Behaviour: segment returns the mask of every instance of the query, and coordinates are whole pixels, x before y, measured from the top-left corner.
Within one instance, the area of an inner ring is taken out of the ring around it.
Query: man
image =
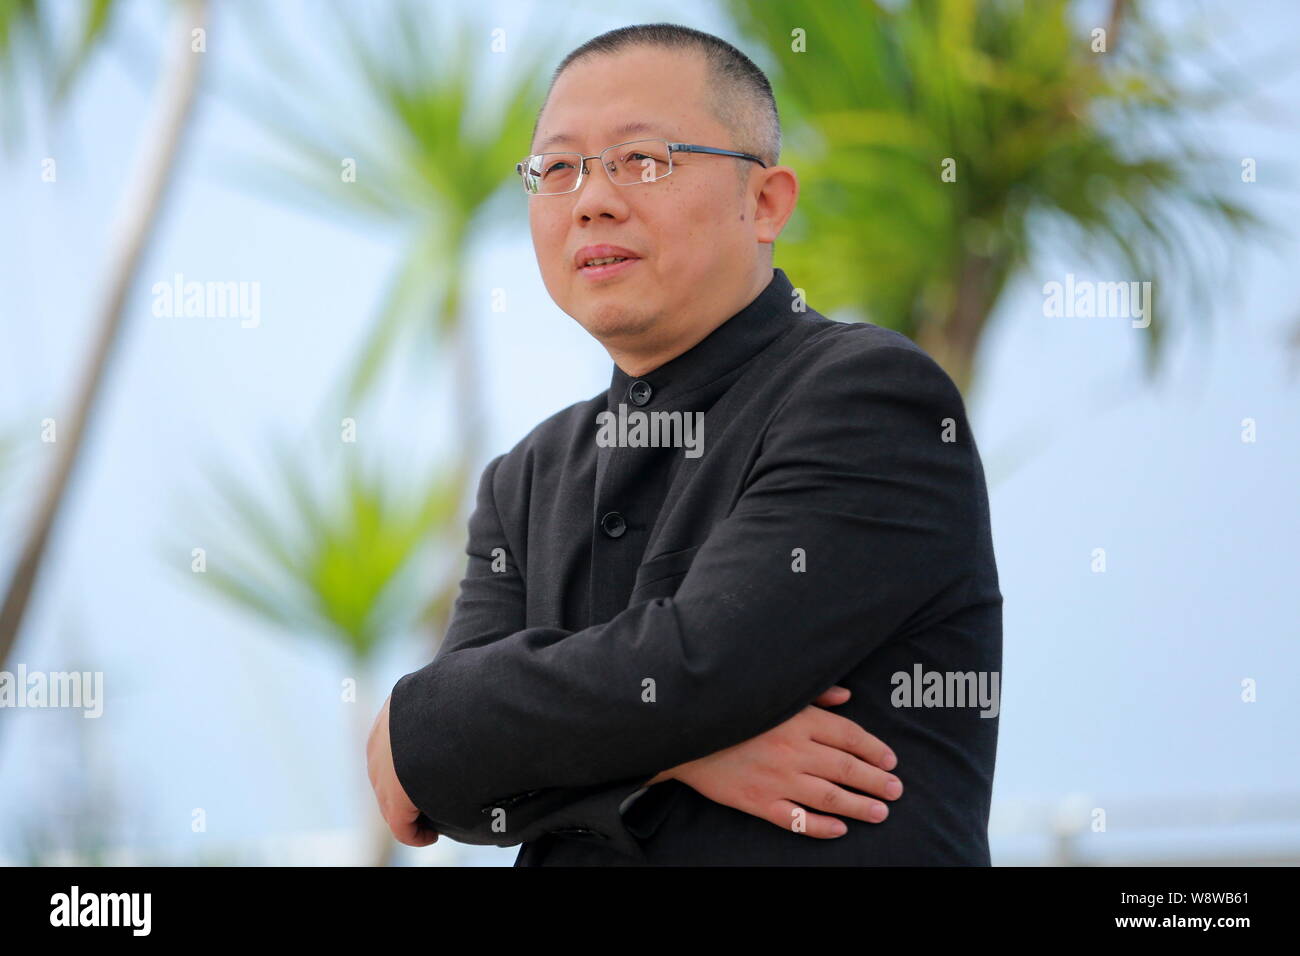
[[[424,846],[442,833],[463,842],[522,846],[516,865],[720,864],[988,864],[987,821],[996,747],[997,705],[971,699],[1001,667],[1001,609],[983,474],[959,393],[943,370],[904,336],[872,325],[831,322],[810,308],[772,259],[772,245],[794,209],[799,186],[792,170],[778,165],[780,127],[767,78],[730,44],[686,28],[662,24],[616,29],[579,47],[558,68],[521,170],[538,264],[551,297],[605,346],[615,364],[608,392],[555,414],[484,471],[469,528],[468,568],[443,647],[431,664],[399,680],[371,730],[369,772],[384,816],[399,841]]]

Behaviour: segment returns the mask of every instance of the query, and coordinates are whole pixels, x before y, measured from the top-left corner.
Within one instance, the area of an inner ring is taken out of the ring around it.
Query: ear
[[[756,241],[763,243],[774,243],[795,209],[799,190],[798,178],[793,169],[782,165],[764,169],[760,168],[757,191],[751,194]]]

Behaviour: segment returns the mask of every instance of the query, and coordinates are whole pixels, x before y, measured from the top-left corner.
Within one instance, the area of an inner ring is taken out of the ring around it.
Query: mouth
[[[636,265],[641,260],[637,257],[629,256],[604,256],[591,258],[583,261],[578,268],[578,272],[586,278],[594,280],[622,274]]]

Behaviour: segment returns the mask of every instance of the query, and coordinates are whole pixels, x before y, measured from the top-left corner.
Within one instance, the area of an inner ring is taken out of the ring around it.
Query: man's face
[[[744,305],[757,268],[753,196],[739,189],[734,158],[675,152],[672,174],[652,183],[613,184],[597,159],[589,160],[582,188],[574,194],[529,197],[530,228],[542,277],[552,299],[604,345],[622,348],[651,346],[689,335],[691,327],[730,315]],[[640,46],[569,66],[557,81],[540,118],[532,152],[580,151],[589,157],[614,144],[648,137],[735,150],[732,134],[707,111],[707,68],[701,56]],[[622,247],[637,258],[603,274],[581,268],[576,259],[584,248],[604,244]],[[555,134],[568,134],[564,139],[548,142]]]

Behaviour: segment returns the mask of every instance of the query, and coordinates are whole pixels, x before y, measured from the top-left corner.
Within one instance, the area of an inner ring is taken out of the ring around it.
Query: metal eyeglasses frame
[[[551,196],[566,195],[579,190],[587,177],[587,160],[600,159],[610,181],[619,186],[627,186],[659,181],[671,174],[673,170],[672,153],[677,152],[691,152],[740,158],[757,163],[767,169],[766,163],[758,157],[748,153],[693,144],[669,142],[657,139],[641,139],[612,145],[591,156],[583,156],[577,152],[563,152],[532,154],[516,164],[515,168],[528,196]],[[638,179],[624,183],[616,182],[603,157],[610,150],[641,142],[664,143],[667,148],[669,168],[663,175],[651,180]],[[561,192],[541,193],[529,190],[524,172],[525,166],[536,157],[549,155],[581,156],[581,162],[578,176],[572,188]]]

